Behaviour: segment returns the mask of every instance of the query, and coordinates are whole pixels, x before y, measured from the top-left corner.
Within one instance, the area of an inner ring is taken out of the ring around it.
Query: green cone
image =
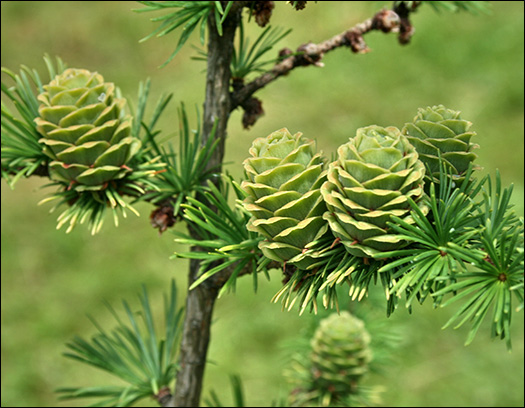
[[[314,262],[306,251],[307,245],[321,237],[329,229],[322,217],[326,209],[320,191],[320,186],[325,180],[324,161],[320,153],[316,153],[315,141],[304,138],[300,133],[292,135],[284,128],[264,138],[259,138],[254,141],[250,150],[251,157],[244,161],[244,166],[248,179],[242,183],[242,187],[248,195],[244,202],[244,206],[253,215],[247,227],[249,230],[258,232],[267,238],[258,245],[266,257],[279,262],[285,262],[296,266],[300,269],[305,269]]]
[[[53,159],[49,165],[50,178],[67,183],[75,187],[78,191],[103,189],[107,182],[123,177],[129,170],[125,165],[138,150],[141,144],[139,140],[131,136],[131,117],[124,114],[125,99],[115,97],[115,87],[113,83],[106,83],[100,74],[81,69],[67,69],[61,74],[56,76],[48,85],[44,85],[45,91],[37,97],[41,103],[39,110],[40,117],[34,120],[38,130],[44,137],[39,141],[46,145],[46,153]]]
[[[369,126],[357,130],[356,136],[338,149],[338,159],[329,165],[327,180],[320,189],[328,209],[325,218],[328,222],[333,233],[345,246],[348,252],[359,257],[369,257],[401,247],[403,243],[399,236],[392,233],[386,225],[393,215],[411,222],[408,197],[419,203],[422,211],[426,212],[427,208],[422,203],[425,168],[414,148],[396,127]]]
[[[335,313],[322,320],[311,341],[312,351],[311,356],[312,366],[313,388],[321,390],[323,394],[330,393],[335,401],[339,398],[356,392],[359,380],[369,371],[369,364],[372,359],[372,353],[369,346],[371,339],[361,320],[344,311],[339,315]]]
[[[470,163],[476,159],[477,155],[472,152],[478,145],[470,142],[471,137],[477,133],[469,130],[473,123],[461,119],[460,112],[445,108],[442,104],[434,107],[420,108],[412,123],[405,124],[402,132],[416,149],[422,162],[430,169],[430,174],[427,174],[428,181],[435,181],[439,179],[440,166],[439,155],[445,165],[447,171],[451,173],[453,180],[458,184],[464,180],[464,175],[468,168]]]
[[[336,407],[377,406],[382,403],[380,395],[382,391],[381,387],[362,384],[363,377],[369,372],[373,354],[370,346],[371,337],[365,327],[364,322],[343,310],[340,314],[334,313],[321,320],[311,339],[308,353],[302,346],[298,347],[297,353],[292,356],[290,364],[283,374],[292,387],[288,400],[289,406],[300,407]]]

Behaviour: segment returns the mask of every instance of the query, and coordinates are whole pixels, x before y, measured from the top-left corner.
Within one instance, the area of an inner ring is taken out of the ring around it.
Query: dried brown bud
[[[275,6],[274,1],[254,1],[251,9],[251,13],[255,18],[257,24],[262,27],[266,26],[270,20],[272,14],[272,10],[273,10]]]
[[[406,19],[402,19],[401,22],[398,40],[399,40],[399,43],[404,45],[409,43],[411,39],[411,38],[415,32],[415,29],[407,18]]]
[[[172,397],[171,391],[169,387],[164,387],[159,390],[159,391],[154,397],[158,402],[161,406],[165,406],[168,404]]]
[[[374,28],[380,30],[385,33],[387,33],[391,31],[395,28],[399,27],[400,23],[400,18],[396,12],[392,10],[386,10],[386,9],[379,12],[374,16],[372,24]]]
[[[150,222],[153,227],[159,229],[159,233],[163,232],[168,228],[174,225],[176,221],[174,214],[174,210],[172,204],[168,203],[161,206],[152,211],[150,215]]]
[[[400,18],[399,30],[399,34],[398,39],[399,43],[404,45],[409,43],[415,31],[415,29],[412,25],[409,19],[410,12],[413,12],[422,2],[413,2],[411,9],[407,8],[406,2],[397,2],[397,4],[394,8],[394,10]]]
[[[349,45],[353,52],[362,54],[370,51],[369,47],[368,47],[363,38],[361,33],[353,30],[350,30],[345,33],[345,37]]]
[[[241,105],[244,110],[242,121],[243,127],[244,129],[248,129],[255,124],[258,119],[263,115],[264,115],[264,111],[262,107],[262,102],[258,98],[252,97],[245,102]]]
[[[288,3],[292,5],[296,10],[301,10],[305,8],[306,6],[307,1],[289,1]]]

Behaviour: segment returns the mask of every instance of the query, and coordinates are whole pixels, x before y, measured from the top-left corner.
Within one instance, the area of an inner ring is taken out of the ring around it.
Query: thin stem
[[[236,89],[231,95],[231,111],[242,105],[257,91],[278,78],[287,74],[295,68],[303,66],[323,66],[321,60],[326,53],[346,45],[355,53],[366,53],[370,51],[363,38],[364,34],[377,29],[385,33],[392,32],[399,32],[399,43],[407,44],[413,31],[408,18],[410,13],[414,11],[419,4],[409,9],[403,6],[392,10],[381,10],[372,17],[339,34],[318,44],[308,43],[302,45],[294,52],[288,49],[281,50],[280,55],[282,59],[269,71],[262,74],[250,82]]]
[[[213,308],[220,288],[225,281],[221,273],[188,292],[186,301],[185,318],[181,343],[180,358],[180,369],[177,375],[174,397],[171,402],[170,406],[186,407],[195,407],[199,405],[207,353],[210,337]],[[208,20],[208,57],[206,87],[206,96],[204,104],[202,145],[205,145],[208,139],[212,137],[219,139],[219,143],[207,167],[220,171],[224,154],[224,145],[230,110],[230,99],[229,92],[231,77],[230,64],[233,53],[233,43],[236,28],[239,22],[241,7],[232,8],[228,16],[222,25],[223,31],[222,37],[218,34],[215,17],[212,15]],[[190,260],[188,286],[197,279],[200,267],[200,260]],[[192,235],[196,236],[190,224],[189,228]],[[200,248],[192,248],[195,252]]]

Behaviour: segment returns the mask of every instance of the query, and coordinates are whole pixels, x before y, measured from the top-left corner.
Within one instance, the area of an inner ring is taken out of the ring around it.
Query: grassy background
[[[240,177],[240,165],[253,139],[283,127],[315,139],[328,156],[359,127],[372,124],[401,126],[416,114],[417,108],[440,103],[463,112],[463,117],[473,121],[480,147],[478,162],[487,174],[499,169],[505,184],[515,183],[514,201],[518,212],[523,215],[523,2],[496,2],[491,15],[438,14],[424,7],[412,17],[417,31],[410,46],[399,46],[394,36],[373,32],[365,38],[373,52],[358,56],[343,48],[324,56],[325,68],[298,69],[259,92],[266,114],[249,132],[240,128],[241,112],[232,113],[226,157],[228,171]],[[176,278],[182,303],[186,281],[186,262],[167,259],[175,249],[171,233],[159,237],[148,223],[149,206],[140,204],[141,219],[132,215],[115,229],[109,221],[95,239],[82,227],[68,235],[55,229],[56,214],[48,215],[48,207],[35,204],[47,194],[40,179],[21,180],[13,192],[2,180],[1,221],[2,365],[1,406],[71,406],[57,401],[52,389],[61,386],[93,385],[112,382],[112,378],[59,356],[66,342],[76,334],[87,337],[94,332],[86,312],[110,328],[113,322],[103,305],[104,298],[117,307],[122,298],[135,300],[141,283],[146,283],[155,304],[168,287],[169,279]],[[1,6],[1,65],[16,71],[21,63],[44,72],[43,54],[60,55],[70,66],[97,70],[135,101],[138,81],[152,77],[153,100],[163,92],[173,92],[175,101],[160,125],[167,135],[177,134],[176,105],[183,100],[187,107],[202,106],[204,91],[203,63],[188,59],[197,53],[188,45],[167,68],[158,69],[174,48],[175,36],[137,43],[155,27],[148,17],[131,11],[142,6],[134,2],[29,2],[2,1]],[[411,317],[402,309],[387,321],[382,313],[374,318],[385,322],[388,331],[399,331],[403,339],[395,354],[395,363],[368,380],[386,387],[384,399],[387,406],[523,406],[523,313],[515,315],[512,353],[507,353],[503,342],[489,340],[488,326],[482,327],[473,345],[463,347],[467,329],[440,329],[454,309],[432,310],[429,305],[415,308]],[[281,345],[297,336],[312,317],[283,312],[269,301],[281,284],[277,273],[270,282],[261,282],[259,292],[254,296],[249,278],[241,279],[236,294],[223,297],[217,302],[204,395],[212,388],[229,403],[228,374],[237,373],[243,376],[248,405],[264,406],[287,390],[280,374],[287,361]],[[371,16],[384,2],[311,2],[303,12],[296,12],[283,2],[277,2],[272,24],[295,29],[280,45],[295,48],[306,41],[320,42]],[[249,23],[252,40],[260,29]]]

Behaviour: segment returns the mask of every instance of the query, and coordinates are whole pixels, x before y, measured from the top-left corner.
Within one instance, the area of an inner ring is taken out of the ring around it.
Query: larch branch
[[[286,48],[280,51],[279,55],[281,59],[271,70],[261,75],[250,82],[240,86],[235,86],[231,96],[230,108],[232,111],[238,107],[246,104],[255,92],[282,76],[286,75],[295,68],[303,66],[323,66],[322,59],[326,53],[343,46],[347,46],[355,53],[366,53],[370,51],[362,36],[371,31],[378,30],[385,33],[392,32],[399,32],[399,43],[404,44],[409,42],[414,30],[408,18],[410,13],[414,11],[419,4],[414,5],[409,9],[401,2],[392,10],[383,9],[367,20],[317,45],[311,42],[299,46],[295,53]]]

